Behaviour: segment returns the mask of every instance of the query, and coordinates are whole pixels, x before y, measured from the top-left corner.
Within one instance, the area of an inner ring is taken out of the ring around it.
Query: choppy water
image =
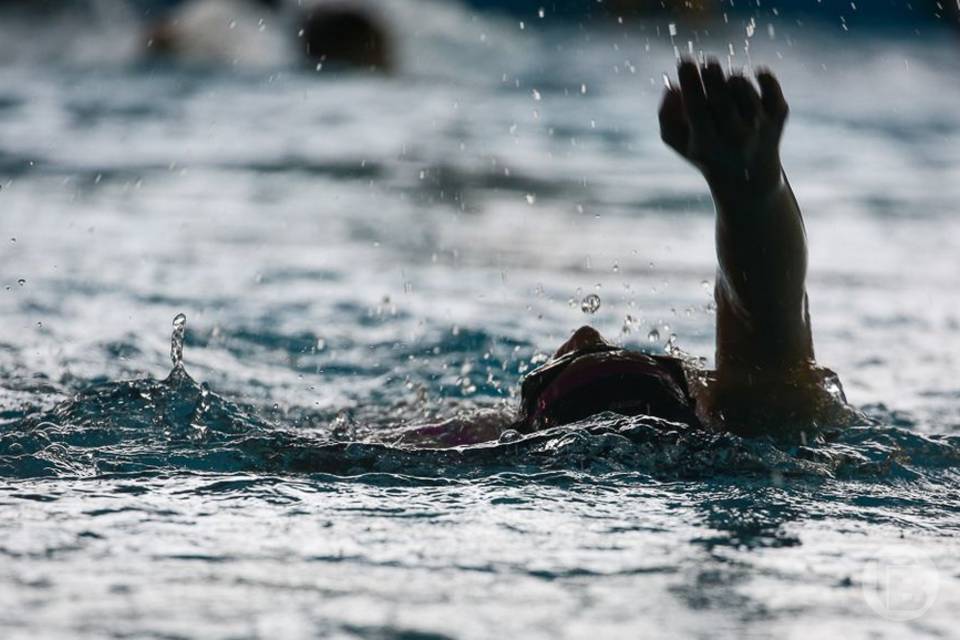
[[[851,401],[877,421],[807,446],[693,433],[649,420],[604,416],[524,440],[442,450],[404,445],[404,428],[445,418],[497,424],[513,409],[518,379],[585,320],[624,344],[661,351],[672,334],[688,353],[711,355],[712,218],[702,181],[659,143],[654,109],[675,52],[663,25],[593,31],[503,21],[415,3],[391,15],[412,34],[402,40],[403,74],[392,79],[321,77],[288,69],[205,69],[141,65],[122,38],[111,56],[90,59],[84,39],[61,58],[27,47],[0,72],[0,327],[0,625],[4,637],[359,637],[363,638],[616,637],[956,637],[954,612],[960,604],[960,383],[960,217],[960,128],[957,42],[939,32],[891,38],[778,24],[772,38],[762,22],[749,54],[779,71],[793,106],[783,157],[806,214],[811,248],[810,294],[819,361],[838,371]],[[188,315],[183,369],[170,370],[170,320]],[[739,32],[700,43],[723,51]],[[588,293],[602,301],[595,315],[580,310]]]

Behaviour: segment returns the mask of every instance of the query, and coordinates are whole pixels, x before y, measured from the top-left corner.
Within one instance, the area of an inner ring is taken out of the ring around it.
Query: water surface
[[[0,70],[0,301],[0,624],[6,637],[438,638],[727,637],[952,637],[960,594],[957,534],[960,527],[960,339],[960,221],[960,159],[956,41],[936,32],[892,37],[800,27],[784,21],[750,39],[749,59],[777,69],[793,108],[782,155],[807,219],[811,256],[809,287],[818,359],[839,373],[850,400],[876,422],[806,447],[652,428],[650,421],[608,415],[524,441],[442,451],[394,445],[403,427],[456,416],[502,421],[515,406],[518,379],[585,321],[624,345],[662,352],[670,338],[691,354],[712,357],[712,211],[703,182],[659,142],[655,114],[663,79],[688,39],[655,24],[597,30],[526,24],[414,4],[393,13],[404,29],[402,74],[396,78],[328,77],[287,67],[208,68],[144,65],[122,39],[109,57],[22,55]],[[183,370],[170,371],[170,320],[179,312],[188,316]],[[732,41],[738,65],[748,63],[739,27],[691,45],[725,53]],[[591,293],[601,297],[597,313],[584,315],[580,301]]]

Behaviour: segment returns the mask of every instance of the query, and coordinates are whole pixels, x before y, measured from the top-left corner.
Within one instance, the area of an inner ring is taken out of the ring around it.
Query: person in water
[[[273,0],[189,0],[178,5],[157,22],[149,26],[145,38],[147,54],[205,64],[223,63],[241,66],[279,66],[291,60],[315,70],[391,72],[395,66],[392,36],[368,2],[333,0],[303,4]]]
[[[711,59],[704,66],[685,59],[678,66],[679,87],[667,87],[658,113],[662,140],[703,174],[715,202],[718,267],[715,286],[716,316],[716,371],[703,371],[676,357],[647,354],[615,347],[590,326],[581,327],[558,349],[552,359],[523,379],[519,414],[511,427],[523,434],[570,423],[607,411],[625,415],[648,415],[697,428],[720,429],[746,436],[808,434],[821,426],[840,427],[860,417],[847,403],[836,374],[815,364],[806,284],[807,250],[802,215],[780,161],[779,146],[789,109],[777,79],[768,69],[758,72],[755,83],[741,74],[725,74],[717,60]],[[484,424],[474,429],[455,420],[421,434],[433,439],[445,428],[452,428],[453,436],[438,439],[449,445],[497,436]]]
[[[857,415],[846,403],[837,375],[815,364],[808,300],[805,285],[807,254],[805,231],[800,209],[780,162],[779,146],[789,109],[777,78],[767,69],[757,73],[756,85],[742,74],[725,74],[716,58],[701,66],[685,59],[678,66],[679,86],[666,88],[659,114],[662,141],[702,172],[716,205],[716,371],[700,372],[677,358],[644,354],[614,347],[590,327],[582,327],[557,351],[552,360],[523,380],[520,413],[515,427],[523,433],[572,422],[607,410],[627,415],[645,414],[698,427],[719,428],[745,435],[843,425]]]

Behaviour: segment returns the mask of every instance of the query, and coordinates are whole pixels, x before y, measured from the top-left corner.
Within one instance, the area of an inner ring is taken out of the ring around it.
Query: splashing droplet
[[[171,343],[171,349],[170,353],[173,366],[175,370],[182,368],[183,349],[183,345],[185,333],[186,321],[186,316],[182,313],[178,313],[173,320],[173,325],[174,329],[172,334]]]
[[[505,444],[506,443],[512,443],[517,441],[521,438],[521,434],[517,430],[513,429],[507,429],[501,433],[499,439],[499,443]]]
[[[581,309],[583,313],[593,314],[597,312],[601,305],[601,300],[599,296],[595,294],[588,294],[581,302]]]

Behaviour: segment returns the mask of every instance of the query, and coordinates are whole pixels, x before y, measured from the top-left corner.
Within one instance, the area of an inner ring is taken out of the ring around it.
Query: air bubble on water
[[[516,442],[521,439],[521,434],[517,430],[513,429],[507,429],[501,433],[499,439],[499,443],[503,444]]]
[[[173,320],[173,330],[171,340],[171,348],[170,353],[173,366],[175,370],[182,368],[183,349],[184,335],[185,337],[186,316],[182,313],[178,313]]]
[[[597,312],[601,305],[601,300],[599,296],[595,294],[588,294],[581,302],[580,308],[583,313],[593,314]]]
[[[651,329],[647,336],[648,341],[651,343],[655,343],[659,342],[660,338],[660,332],[655,328]]]

